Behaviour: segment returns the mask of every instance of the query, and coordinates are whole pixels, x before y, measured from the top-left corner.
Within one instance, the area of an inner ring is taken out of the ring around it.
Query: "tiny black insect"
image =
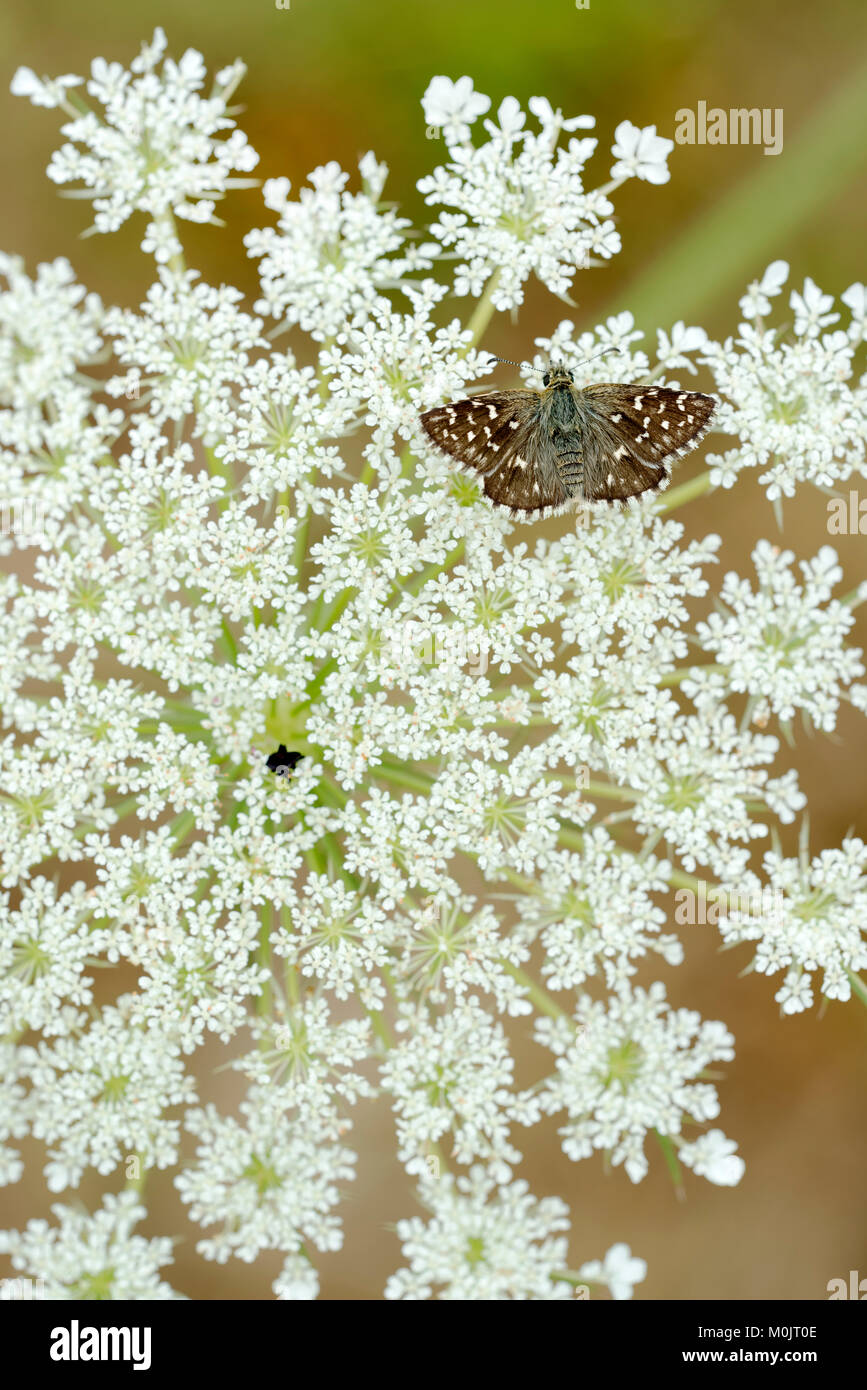
[[[295,751],[288,751],[285,745],[281,743],[277,751],[269,756],[266,761],[267,768],[281,776],[289,776],[296,766],[302,759],[303,755]]]

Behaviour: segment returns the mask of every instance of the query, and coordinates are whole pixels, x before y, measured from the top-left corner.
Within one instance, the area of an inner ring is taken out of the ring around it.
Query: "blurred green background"
[[[212,71],[238,56],[247,63],[241,122],[260,155],[259,178],[288,174],[296,191],[310,169],[333,158],[349,169],[370,148],[392,168],[386,194],[417,220],[425,215],[414,181],[441,159],[444,147],[427,139],[419,99],[432,74],[469,75],[490,97],[545,95],[566,114],[594,113],[602,148],[589,172],[605,182],[614,127],[626,118],[673,138],[677,109],[697,106],[784,108],[784,150],[773,158],[755,146],[675,147],[671,183],[660,189],[634,181],[615,196],[624,251],[606,267],[579,275],[571,311],[532,282],[518,320],[496,319],[484,344],[518,359],[564,315],[588,327],[601,315],[630,308],[645,329],[684,319],[723,335],[736,329],[738,295],[772,258],[791,261],[793,286],[807,274],[835,295],[864,274],[867,95],[867,9],[862,1],[594,0],[581,11],[569,0],[532,4],[503,0],[293,0],[285,11],[266,1],[145,0],[126,10],[102,0],[84,0],[77,6],[12,0],[0,15],[3,206],[0,212],[0,247],[35,262],[68,254],[81,280],[108,301],[133,304],[148,286],[150,266],[138,250],[141,220],[112,237],[79,239],[88,205],[61,198],[42,173],[57,142],[57,116],[10,96],[7,83],[20,63],[41,74],[86,73],[95,55],[127,64],[158,23],[166,29],[172,55],[198,47]],[[573,1208],[573,1264],[624,1238],[650,1265],[639,1298],[825,1298],[827,1280],[867,1268],[864,1093],[867,1076],[867,1012],[857,1003],[781,1022],[773,1002],[774,983],[740,973],[750,956],[744,950],[721,954],[713,927],[684,927],[687,964],[665,974],[672,1002],[727,1021],[737,1036],[737,1058],[721,1082],[722,1124],[747,1159],[747,1176],[734,1192],[690,1180],[686,1202],[677,1201],[658,1155],[648,1181],[634,1188],[620,1169],[607,1177],[598,1158],[574,1166],[560,1154],[554,1121],[514,1139],[527,1154],[526,1173],[538,1195],[560,1193]],[[397,1163],[388,1108],[383,1101],[358,1113],[359,1180],[347,1188],[345,1251],[319,1260],[326,1299],[376,1299],[399,1258],[392,1222],[415,1209]],[[812,850],[837,843],[852,825],[864,832],[864,720],[844,710],[835,739],[799,737],[781,765],[796,764],[811,804]],[[149,1181],[149,1233],[184,1232],[169,1282],[196,1298],[266,1298],[280,1258],[222,1267],[203,1265],[167,1174]],[[229,230],[181,226],[189,260],[212,282],[229,281],[255,296],[255,273],[239,242],[248,227],[271,223],[256,189],[235,194],[219,209]],[[762,492],[748,481],[731,492],[695,502],[683,517],[690,531],[718,530],[725,540],[721,568],[747,568],[754,539],[778,534]],[[825,497],[806,488],[786,509],[782,542],[806,557],[828,542]],[[26,1146],[35,1166],[27,1184],[0,1193],[0,1226],[48,1213],[34,1146]],[[833,538],[848,571],[844,591],[864,574],[864,537]],[[203,1097],[232,1105],[236,1083],[227,1073],[203,1082]],[[533,1046],[517,1042],[519,1083],[529,1082],[540,1059]]]

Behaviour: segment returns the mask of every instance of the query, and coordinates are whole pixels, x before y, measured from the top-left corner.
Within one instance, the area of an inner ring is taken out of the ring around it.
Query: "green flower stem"
[[[141,1159],[140,1155],[129,1155],[129,1157],[135,1157],[140,1167],[140,1172],[138,1178],[128,1178],[125,1184],[125,1190],[133,1192],[142,1197],[147,1179],[148,1171]]]
[[[324,772],[318,785],[321,797],[324,803],[341,809],[347,805],[349,799],[335,781]]]
[[[237,661],[237,645],[233,634],[226,619],[224,617],[221,622],[222,632],[223,635],[221,640],[224,645],[231,664],[235,665]]]
[[[365,1011],[371,1023],[374,1033],[380,1040],[388,1051],[393,1048],[394,1042],[391,1034],[382,1012],[368,1008]]]
[[[866,600],[867,596],[862,586],[859,586],[840,598],[838,601],[841,605],[854,609]]]
[[[321,633],[329,631],[337,622],[358,591],[354,585],[341,591],[341,593],[333,603],[318,628]]]
[[[261,992],[256,1000],[256,1013],[261,1017],[268,1016],[272,1013],[273,999],[273,984],[270,976],[271,968],[271,936],[274,925],[274,908],[269,901],[263,905],[260,921],[259,944],[257,954],[257,963],[269,971],[269,977],[263,984]]]
[[[671,1138],[654,1129],[655,1136],[664,1156],[677,1195],[680,1200],[685,1200],[685,1189],[682,1171],[677,1157],[676,1150]]]
[[[853,992],[865,1007],[867,1007],[867,987],[856,973],[849,971],[848,976]]]
[[[433,1140],[427,1140],[426,1145],[429,1155],[436,1158],[438,1165],[438,1176],[447,1175],[450,1171],[441,1146],[439,1143]]]
[[[74,511],[84,513],[102,532],[113,549],[118,551],[121,547],[121,543],[115,535],[109,530],[101,513],[83,499],[76,504]]]
[[[209,471],[212,477],[224,479],[226,486],[221,500],[225,501],[229,492],[235,487],[235,481],[232,469],[227,462],[218,458],[212,448],[206,448],[205,453]]]
[[[572,848],[582,852],[584,848],[584,837],[583,833],[572,830],[561,824],[558,831],[558,842],[567,848]]]
[[[487,721],[491,727],[510,729],[518,736],[524,728],[551,726],[551,717],[539,715],[517,721],[503,717]]]
[[[178,240],[176,223],[173,213],[169,210],[164,210],[154,219],[156,224],[170,229],[171,234],[174,239]],[[182,252],[173,254],[169,259],[168,266],[171,271],[180,276],[184,274],[186,270],[185,260]]]
[[[669,489],[661,495],[656,504],[656,512],[661,513],[673,510],[705,494],[711,487],[711,474],[708,470],[674,488]]]
[[[177,847],[187,838],[187,837],[195,827],[195,816],[193,812],[189,811],[185,811],[180,814],[171,822],[170,831]]]
[[[621,787],[613,784],[590,779],[585,789],[589,796],[596,796],[603,799],[611,799],[639,803],[643,794],[628,788]]]
[[[705,881],[676,869],[669,870],[669,882],[672,886],[687,889],[698,893],[703,883],[706,888],[710,886]]]
[[[401,597],[406,594],[417,595],[424,585],[449,570],[464,557],[465,543],[462,539],[447,555],[442,564],[434,564],[416,574],[404,584],[395,586],[394,603],[399,602]]]
[[[522,969],[501,958],[499,962],[502,968],[526,990],[533,1003],[540,1012],[556,1019],[565,1019],[574,1028],[574,1020],[547,992],[544,988]]]
[[[716,671],[724,672],[727,668],[717,663],[704,663],[676,669],[661,676],[656,682],[659,687],[676,685],[693,676],[697,671],[712,672]]]
[[[588,1286],[601,1287],[600,1281],[594,1281],[581,1276],[578,1272],[568,1271],[554,1272],[550,1274],[551,1281],[565,1282],[573,1286],[580,1287]]]
[[[486,285],[481,298],[466,326],[472,335],[470,347],[477,347],[495,311],[492,297],[499,283],[501,273],[498,268],[493,274]]]
[[[391,759],[383,758],[381,762],[373,771],[376,777],[397,786],[401,786],[418,792],[429,793],[434,783],[434,779],[426,774],[413,770]]]

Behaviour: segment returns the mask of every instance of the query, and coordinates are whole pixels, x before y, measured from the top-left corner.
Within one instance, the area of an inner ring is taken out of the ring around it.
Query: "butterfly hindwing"
[[[483,479],[483,491],[490,502],[515,514],[538,515],[568,506],[570,495],[559,473],[550,440],[539,428],[543,395],[537,391],[521,390],[483,393],[427,411],[420,418],[427,435],[437,447]]]

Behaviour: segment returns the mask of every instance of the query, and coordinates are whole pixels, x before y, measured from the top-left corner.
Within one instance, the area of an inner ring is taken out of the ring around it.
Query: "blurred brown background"
[[[760,2],[741,0],[593,0],[586,11],[565,0],[536,5],[493,0],[406,4],[395,0],[296,0],[283,12],[268,1],[147,0],[126,11],[102,0],[32,6],[13,0],[0,15],[0,111],[7,134],[0,155],[6,196],[0,217],[0,247],[23,254],[32,273],[37,261],[68,254],[81,280],[108,301],[134,304],[148,286],[150,265],[138,252],[142,223],[129,224],[111,239],[76,239],[87,222],[87,205],[61,199],[42,172],[58,142],[57,116],[10,97],[7,83],[20,63],[42,74],[86,73],[95,55],[127,64],[157,23],[164,25],[175,58],[189,45],[202,50],[211,71],[240,55],[248,65],[241,121],[260,157],[258,177],[289,175],[296,190],[312,167],[333,158],[349,169],[370,148],[392,168],[386,194],[419,220],[425,212],[413,185],[444,153],[426,134],[419,99],[432,74],[468,75],[494,100],[543,94],[567,114],[594,113],[603,152],[625,117],[673,138],[676,110],[698,105],[784,108],[784,151],[771,158],[756,146],[675,147],[671,183],[660,190],[634,181],[616,196],[623,251],[610,266],[579,275],[572,312],[532,283],[517,325],[496,319],[485,342],[507,357],[527,356],[534,337],[568,315],[589,327],[600,314],[631,308],[643,328],[668,327],[680,317],[722,335],[736,330],[738,295],[772,258],[788,259],[796,287],[807,273],[834,295],[864,275],[864,185],[867,73],[863,0]],[[679,970],[661,971],[672,1002],[724,1020],[737,1036],[737,1061],[722,1069],[720,1123],[747,1159],[747,1175],[734,1191],[688,1179],[686,1202],[676,1200],[661,1157],[653,1154],[651,1177],[635,1188],[619,1169],[606,1177],[600,1158],[573,1165],[560,1153],[555,1120],[513,1139],[527,1155],[526,1173],[536,1194],[560,1193],[573,1209],[572,1267],[625,1239],[650,1265],[637,1297],[822,1299],[829,1279],[867,1270],[864,1185],[867,1012],[857,1002],[782,1021],[772,998],[777,982],[739,974],[750,957],[747,949],[721,953],[713,927],[682,927],[688,958]],[[326,1299],[375,1299],[401,1258],[391,1223],[416,1209],[397,1162],[387,1105],[382,1101],[356,1113],[359,1177],[346,1191],[344,1251],[318,1259]],[[834,739],[797,734],[797,748],[781,753],[781,767],[796,765],[810,804],[812,850],[835,844],[853,827],[863,835],[864,720],[846,709]],[[782,537],[759,488],[749,482],[679,513],[691,532],[719,531],[725,539],[719,575],[729,568],[750,571],[749,553],[758,536],[776,539],[804,558],[828,542],[825,497],[809,489],[785,505]],[[280,1257],[220,1267],[203,1263],[168,1175],[154,1175],[148,1186],[150,1234],[184,1233],[168,1281],[196,1299],[268,1298]],[[234,194],[220,210],[229,229],[181,227],[189,259],[210,281],[228,281],[255,295],[254,268],[239,243],[244,230],[270,222],[257,190]],[[34,1145],[25,1147],[34,1164],[27,1181],[0,1194],[0,1227],[48,1213]],[[841,594],[863,577],[865,539],[832,538],[848,572]],[[202,1095],[231,1107],[238,1083],[225,1073],[203,1081]],[[538,1075],[539,1053],[516,1038],[519,1083]],[[591,167],[601,183],[608,175],[605,153]],[[80,1196],[96,1206],[98,1187],[87,1184]],[[202,1062],[225,1060],[218,1048]],[[854,639],[865,646],[863,620]]]

